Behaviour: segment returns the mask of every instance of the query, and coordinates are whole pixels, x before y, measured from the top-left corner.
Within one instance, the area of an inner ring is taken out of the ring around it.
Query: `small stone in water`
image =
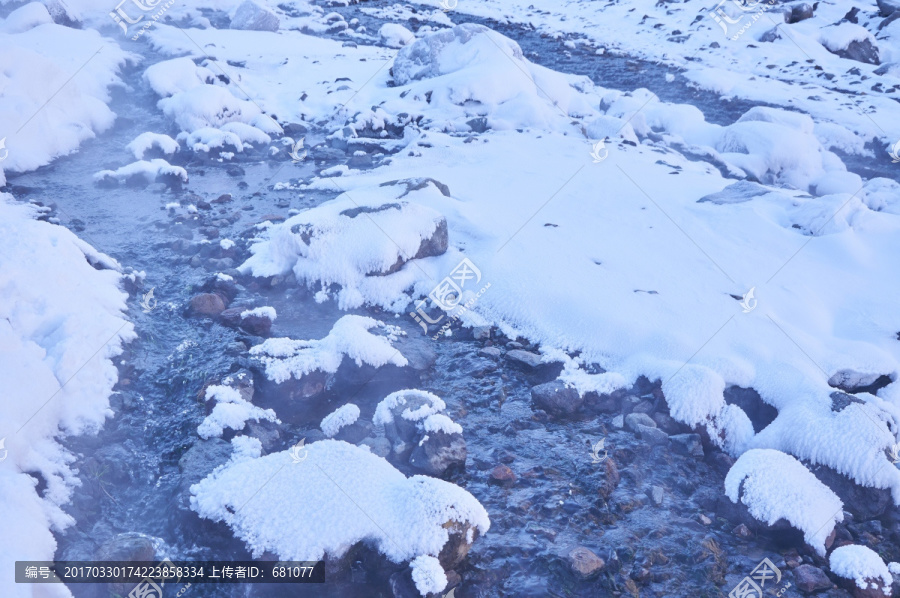
[[[750,538],[752,535],[752,533],[746,525],[742,523],[733,529],[733,533],[739,537],[744,538]]]
[[[568,560],[571,570],[575,576],[583,580],[590,579],[599,573],[605,567],[605,562],[591,550],[585,547],[580,546],[573,549],[568,555]]]
[[[516,475],[508,466],[501,464],[493,468],[491,472],[491,482],[504,485],[512,485],[516,480]]]

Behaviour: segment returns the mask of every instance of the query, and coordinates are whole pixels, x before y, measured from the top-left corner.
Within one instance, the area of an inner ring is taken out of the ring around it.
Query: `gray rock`
[[[880,52],[878,46],[873,43],[870,39],[865,39],[861,41],[857,40],[850,42],[846,48],[831,52],[837,56],[868,64],[880,65]]]
[[[624,429],[624,415],[620,414],[611,419],[611,425],[615,428],[620,429]]]
[[[877,0],[877,4],[879,8],[881,16],[886,17],[890,16],[900,8],[900,0]]]
[[[502,350],[494,346],[488,346],[490,347],[485,347],[480,350],[479,353],[481,355],[494,358],[502,356]]]
[[[372,453],[386,459],[391,452],[391,444],[386,438],[380,437],[372,437],[361,440],[360,445],[368,446]]]
[[[633,432],[638,432],[638,426],[644,426],[656,429],[657,425],[650,416],[645,413],[639,412],[633,412],[624,417],[624,422],[625,428]]]
[[[701,458],[705,457],[700,436],[698,434],[688,433],[686,434],[678,434],[668,437],[672,440],[674,450],[681,454]]]
[[[788,7],[784,14],[785,23],[790,24],[796,23],[814,17],[814,10],[812,5],[802,2]]]
[[[495,484],[504,485],[511,485],[515,483],[516,479],[515,473],[506,465],[500,464],[492,469],[490,475],[490,482]]]
[[[547,383],[535,386],[531,389],[532,399],[534,406],[545,411],[549,414],[559,417],[571,416],[580,409],[583,404],[584,400],[574,388],[568,387],[558,379]]]
[[[833,584],[824,572],[818,568],[808,564],[802,564],[794,569],[793,573],[795,580],[795,585],[802,591],[806,593],[811,593],[832,588]]]
[[[431,369],[436,360],[437,356],[432,344],[426,340],[424,336],[416,335],[409,335],[411,336],[402,337],[395,342],[395,346],[408,361],[408,366],[414,370],[419,371],[426,371]]]
[[[485,340],[490,339],[491,335],[491,326],[477,326],[472,329],[473,338],[476,340]]]
[[[542,364],[542,360],[541,355],[520,349],[514,349],[509,351],[508,351],[506,355],[508,359],[525,365],[531,368],[536,368]]]
[[[179,458],[179,467],[182,472],[182,486],[188,486],[198,482],[209,474],[218,466],[228,461],[232,453],[232,447],[229,443],[219,438],[213,438],[205,440],[199,440]]]
[[[231,21],[230,26],[231,29],[263,31],[278,31],[280,23],[278,16],[268,8],[252,0],[245,0],[237,9],[234,16]]]
[[[651,427],[639,424],[637,425],[637,435],[643,440],[652,445],[662,444],[666,444],[669,439],[668,435],[664,432],[655,427]]]
[[[590,579],[596,576],[602,571],[605,566],[605,561],[588,548],[579,546],[571,550],[568,555],[567,559],[570,569],[575,576],[582,580]]]

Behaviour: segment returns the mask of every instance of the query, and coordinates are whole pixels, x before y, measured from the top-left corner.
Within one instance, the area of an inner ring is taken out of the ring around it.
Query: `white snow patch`
[[[321,421],[320,428],[325,435],[329,438],[333,437],[339,432],[341,428],[352,424],[356,422],[360,415],[360,411],[359,406],[349,403],[340,407],[328,415]]]
[[[854,581],[859,589],[869,589],[870,584],[874,590],[879,582],[886,591],[886,595],[891,595],[891,586],[893,582],[891,571],[878,554],[869,548],[861,545],[845,545],[835,549],[829,557],[829,567],[832,572],[840,577]]]

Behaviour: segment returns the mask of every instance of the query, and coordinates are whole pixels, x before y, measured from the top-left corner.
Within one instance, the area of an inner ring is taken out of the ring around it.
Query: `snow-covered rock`
[[[267,7],[254,0],[245,0],[237,8],[231,20],[230,27],[232,29],[275,32],[279,30],[280,21],[279,17],[273,11]]]
[[[725,480],[726,495],[735,503],[739,500],[746,506],[753,517],[770,525],[781,519],[788,521],[791,525],[802,532],[806,541],[821,556],[825,555],[825,543],[836,523],[843,520],[843,504],[837,496],[794,458],[779,451],[768,449],[753,449],[742,454],[729,471]],[[821,520],[827,513],[831,517],[825,521]]]
[[[187,171],[181,167],[172,165],[164,159],[157,158],[148,161],[140,160],[114,170],[105,170],[95,173],[93,177],[95,182],[105,184],[111,181],[126,183],[141,181],[147,184],[159,181],[170,183],[176,180],[186,184],[188,180]]]
[[[487,532],[490,525],[487,512],[468,492],[450,483],[424,476],[407,478],[383,459],[361,448],[336,440],[323,440],[306,446],[304,460],[295,463],[289,451],[233,461],[192,487],[191,507],[202,517],[225,522],[256,557],[268,551],[285,560],[315,560],[341,558],[354,544],[365,541],[396,564],[425,556],[435,557],[445,569],[457,565],[477,537]],[[440,579],[432,560],[424,560],[413,565],[422,588],[438,587]],[[264,485],[267,491],[257,492]]]
[[[221,436],[227,428],[240,432],[248,420],[278,422],[275,412],[270,409],[263,409],[254,405],[244,398],[239,390],[227,385],[212,385],[207,387],[204,396],[205,400],[215,400],[216,402],[211,412],[200,425],[197,430],[200,437],[206,439],[216,436]]]
[[[836,548],[829,556],[829,567],[832,573],[840,577],[851,581],[861,590],[882,590],[885,596],[890,596],[893,577],[888,567],[877,553],[865,546],[857,545],[846,545]],[[868,595],[878,595],[873,593]]]
[[[325,417],[320,424],[320,428],[327,438],[332,438],[344,427],[350,425],[356,422],[360,415],[360,411],[359,406],[349,403],[340,407]]]
[[[152,148],[156,148],[164,154],[169,155],[176,153],[180,148],[178,142],[167,135],[150,132],[146,132],[139,135],[125,147],[132,152],[137,160],[143,160],[145,153]]]
[[[389,47],[400,48],[407,45],[415,40],[415,35],[405,27],[401,25],[393,23],[385,23],[379,30],[379,36],[382,42]]]

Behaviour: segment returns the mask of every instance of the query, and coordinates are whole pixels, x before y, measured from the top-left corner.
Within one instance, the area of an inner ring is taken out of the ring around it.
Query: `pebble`
[[[629,430],[636,433],[638,430],[638,426],[643,426],[652,428],[656,428],[656,424],[650,416],[645,413],[638,412],[634,413],[629,413],[624,419],[625,427]]]
[[[512,485],[516,480],[516,475],[508,466],[501,464],[492,469],[490,475],[492,483],[504,485]]]
[[[732,531],[736,536],[746,539],[752,537],[752,533],[746,525],[742,523],[735,527]]]
[[[488,357],[498,357],[502,355],[502,351],[499,348],[492,346],[488,347],[485,347],[480,350],[478,354]]]
[[[533,368],[540,366],[542,362],[541,356],[537,354],[520,349],[514,349],[507,352],[507,359],[518,362]]]

